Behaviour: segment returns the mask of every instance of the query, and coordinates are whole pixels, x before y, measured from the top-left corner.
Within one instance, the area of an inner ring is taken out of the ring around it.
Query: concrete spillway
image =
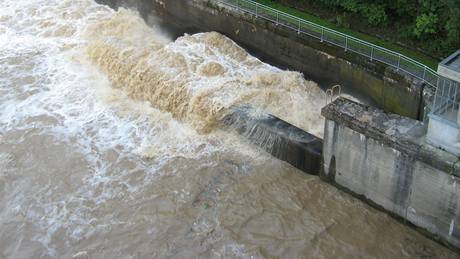
[[[286,162],[303,171],[312,174],[319,174],[321,166],[321,161],[323,141],[317,137],[298,128],[270,114],[258,114],[254,109],[247,106],[233,108],[233,112],[228,115],[223,119],[222,123],[234,129],[240,134],[246,137],[252,143],[262,148],[275,157]]]

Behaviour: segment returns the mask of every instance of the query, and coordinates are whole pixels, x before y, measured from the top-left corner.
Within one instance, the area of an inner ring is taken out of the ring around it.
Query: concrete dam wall
[[[349,92],[386,111],[417,119],[422,119],[423,115],[424,100],[423,96],[424,86],[421,82],[402,75],[393,69],[383,64],[372,61],[350,51],[346,52],[338,47],[325,43],[305,35],[299,35],[292,31],[243,13],[214,1],[197,0],[193,1],[175,0],[162,1],[154,0],[99,0],[99,2],[107,4],[115,8],[121,6],[136,8],[147,21],[150,13],[162,19],[165,28],[176,37],[186,33],[193,33],[207,31],[217,31],[229,37],[263,60],[283,68],[303,72],[306,78],[318,82],[323,89],[327,89],[333,85],[340,84],[346,92]]]

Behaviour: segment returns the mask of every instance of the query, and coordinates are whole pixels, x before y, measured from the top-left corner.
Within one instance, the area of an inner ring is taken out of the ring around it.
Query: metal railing
[[[342,92],[341,89],[341,85],[334,85],[334,86],[326,90],[325,94],[326,104],[326,105],[333,102],[335,98],[336,98],[340,97]]]
[[[430,116],[436,116],[443,119],[448,122],[453,126],[458,127],[459,118],[460,98],[460,84],[455,81],[449,79],[444,77],[440,77],[438,84],[437,90],[433,102],[431,111]]]
[[[401,54],[376,45],[328,28],[269,7],[250,0],[218,0],[218,2],[251,14],[258,18],[264,19],[272,22],[276,25],[285,27],[291,29],[299,34],[304,34],[316,38],[322,42],[326,42],[344,48],[345,51],[351,51],[388,65],[393,67],[399,71],[417,78],[436,89],[439,76],[436,71],[425,65]]]

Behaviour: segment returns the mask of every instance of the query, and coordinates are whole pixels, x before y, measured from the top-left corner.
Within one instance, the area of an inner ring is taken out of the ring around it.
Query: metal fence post
[[[258,5],[256,2],[256,15],[255,13],[257,19],[258,17]]]
[[[398,62],[397,67],[397,71],[399,71],[400,67],[401,55],[398,55]]]
[[[441,101],[439,109],[442,108],[443,102],[444,104],[444,101],[445,97],[444,99],[445,94],[444,96],[445,86],[445,81],[446,83],[445,79],[441,79],[443,83],[442,82],[442,86],[441,90],[442,88],[441,95]]]
[[[345,37],[345,53],[348,49],[348,37]]]
[[[454,109],[454,105],[455,103],[454,99],[449,98],[454,95],[450,92],[452,92],[452,81],[449,81],[448,99],[447,108],[446,110],[449,109],[450,103],[452,103],[452,106],[451,111],[455,110]]]
[[[372,45],[371,50],[370,60],[373,61],[373,58],[374,48]]]
[[[321,42],[323,42],[324,38],[324,27],[322,27],[321,30]]]
[[[298,24],[298,32],[296,33],[300,34],[301,28],[301,22],[299,19]]]
[[[279,13],[277,10],[276,15],[276,24],[278,27],[279,23]]]
[[[426,70],[426,66],[424,66],[423,74],[422,78],[425,82],[426,80],[425,81]]]

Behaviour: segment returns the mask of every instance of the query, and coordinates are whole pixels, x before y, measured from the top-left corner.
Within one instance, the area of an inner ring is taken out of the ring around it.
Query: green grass
[[[283,12],[290,14],[303,19],[317,24],[343,33],[354,37],[374,44],[399,53],[405,56],[413,59],[437,71],[437,68],[439,61],[422,53],[409,49],[403,47],[392,43],[366,34],[360,33],[350,29],[338,26],[330,22],[308,13],[304,12],[298,10],[281,4],[270,0],[256,0],[256,2],[260,3]]]

